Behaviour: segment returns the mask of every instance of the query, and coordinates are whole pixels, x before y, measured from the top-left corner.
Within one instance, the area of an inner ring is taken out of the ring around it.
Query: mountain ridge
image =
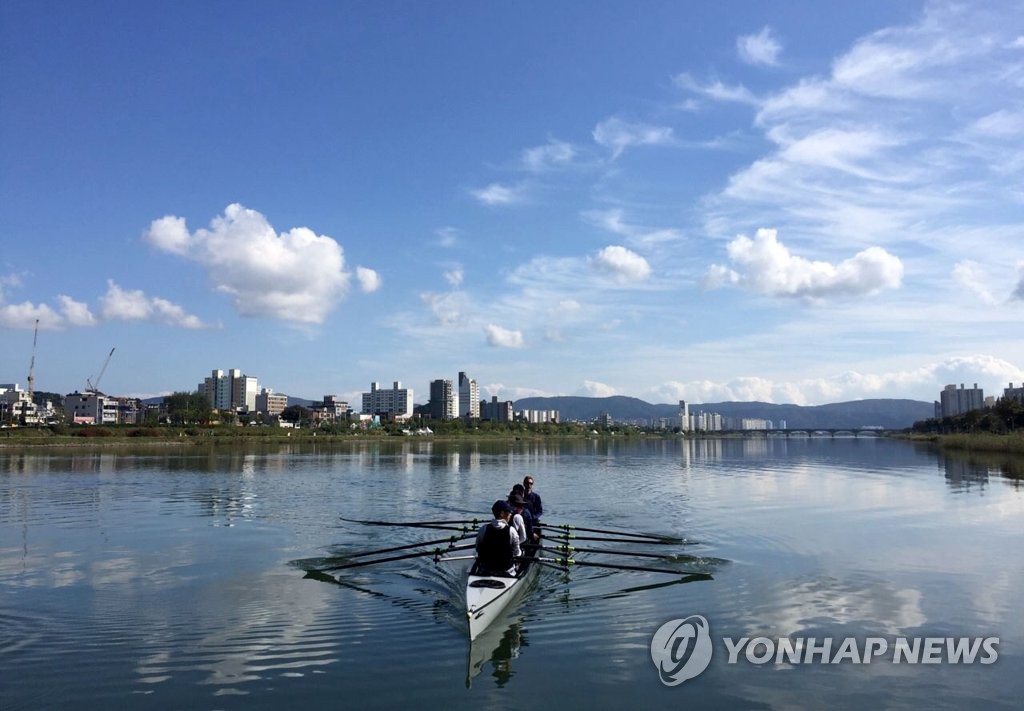
[[[777,428],[784,419],[787,428],[848,428],[879,427],[887,429],[901,429],[910,427],[913,423],[934,416],[933,403],[906,399],[891,399],[879,398],[809,406],[757,402],[689,403],[689,412],[719,413],[722,417],[763,419],[771,420]],[[514,402],[514,410],[558,410],[563,421],[575,420],[590,421],[607,412],[616,421],[657,420],[661,418],[678,417],[679,404],[653,404],[630,396],[613,396],[601,398],[573,396],[523,398]]]

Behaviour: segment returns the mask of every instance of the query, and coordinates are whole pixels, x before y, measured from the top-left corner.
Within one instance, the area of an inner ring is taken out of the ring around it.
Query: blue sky
[[[425,403],[430,380],[470,373],[486,396],[629,394],[652,402],[744,400],[814,404],[875,397],[934,399],[945,383],[977,383],[992,395],[1024,373],[1024,3],[753,2],[436,2],[7,2],[0,14],[0,382],[26,383],[35,319],[41,322],[35,369],[36,389],[69,393],[97,374],[112,346],[117,349],[101,384],[108,393],[148,396],[195,387],[213,368],[238,368],[276,391],[311,399],[330,393],[354,399],[373,382],[401,381]]]

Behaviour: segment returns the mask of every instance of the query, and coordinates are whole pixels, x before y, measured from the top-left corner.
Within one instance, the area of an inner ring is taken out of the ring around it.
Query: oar
[[[469,544],[462,546],[458,546],[446,548],[438,548],[426,551],[422,551],[372,560],[362,561],[340,565],[320,568],[317,572],[340,570],[396,561],[418,557],[433,556],[433,555],[440,556],[447,552],[454,550],[462,550],[474,548],[476,544]]]
[[[598,533],[622,536],[627,537],[653,539],[664,541],[670,541],[674,543],[683,543],[683,539],[676,537],[657,534],[650,534],[638,533],[616,530],[590,528],[564,524],[544,524],[544,525],[569,531],[573,530],[591,533]]]
[[[559,552],[567,554],[574,552],[579,552],[603,554],[655,558],[665,559],[675,557],[674,554],[662,554],[646,552],[632,551],[623,551],[608,549],[594,548],[576,547],[567,545],[563,546],[560,545],[553,548]]]
[[[687,543],[666,539],[657,539],[643,540],[632,538],[612,538],[601,536],[578,536],[566,533],[557,532],[559,533],[545,534],[546,538],[565,540],[577,540],[594,541],[610,543],[625,543],[651,545],[684,545]]]
[[[453,543],[468,538],[471,534],[465,534],[465,535],[439,539],[375,550],[356,553],[342,557],[351,559],[410,549],[424,546],[435,545],[443,543]]]
[[[692,571],[677,570],[651,567],[620,564],[604,563],[597,563],[586,561],[579,561],[569,558],[556,558],[552,559],[538,559],[546,562],[558,564],[565,566],[574,566],[629,570],[633,570],[645,572],[652,572],[686,576],[699,576],[705,579],[713,579],[710,574]]]
[[[339,517],[340,520],[348,522],[374,526],[416,527],[434,528],[438,528],[461,524],[468,525],[475,525],[484,523],[490,520],[475,519],[440,521],[426,521],[404,522],[361,520]]]

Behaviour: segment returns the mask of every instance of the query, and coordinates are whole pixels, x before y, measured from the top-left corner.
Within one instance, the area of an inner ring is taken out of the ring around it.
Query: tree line
[[[937,434],[985,433],[996,434],[1006,434],[1012,432],[1024,431],[1024,402],[1006,397],[999,399],[993,407],[975,409],[958,415],[939,418],[931,418],[913,423],[911,430],[916,433]]]

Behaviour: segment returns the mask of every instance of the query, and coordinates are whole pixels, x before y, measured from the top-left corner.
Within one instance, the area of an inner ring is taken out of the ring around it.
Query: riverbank
[[[986,452],[1024,454],[1024,432],[1016,432],[1002,435],[986,433],[942,434],[911,434],[900,437],[915,442],[925,442],[933,444],[944,450],[952,450],[974,452]]]

